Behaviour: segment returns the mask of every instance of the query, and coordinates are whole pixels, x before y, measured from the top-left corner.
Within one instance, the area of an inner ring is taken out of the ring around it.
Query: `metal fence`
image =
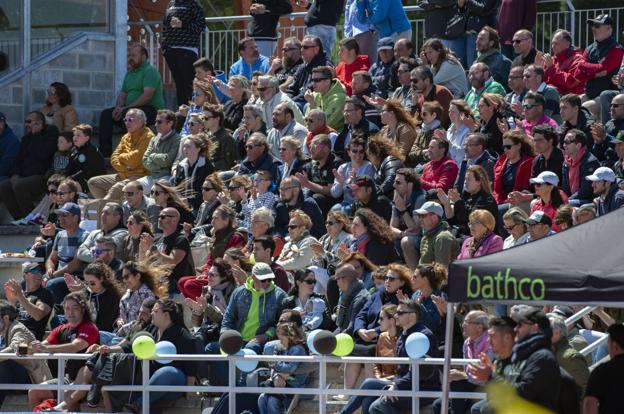
[[[302,356],[267,355],[247,356],[199,355],[159,355],[159,359],[183,361],[199,361],[207,363],[227,360],[228,364],[228,386],[180,386],[148,385],[150,376],[150,360],[142,360],[142,385],[129,385],[103,386],[102,391],[121,391],[141,393],[141,408],[143,414],[150,414],[149,392],[174,392],[178,393],[195,392],[229,393],[229,413],[236,413],[236,394],[242,393],[249,394],[282,394],[318,396],[319,414],[327,413],[327,396],[345,394],[363,396],[393,396],[412,399],[412,413],[420,413],[419,402],[420,398],[442,398],[442,391],[423,391],[419,389],[419,365],[444,366],[444,358],[431,358],[415,359],[378,357],[373,362],[383,364],[410,364],[412,371],[412,390],[398,391],[328,388],[327,379],[327,364],[352,363],[372,363],[371,358],[360,357]],[[319,364],[318,375],[319,379],[317,387],[295,388],[262,387],[242,387],[236,385],[237,373],[235,363],[241,359],[268,362],[286,361]],[[91,355],[82,354],[56,353],[58,354],[36,354],[22,357],[11,354],[0,354],[0,361],[8,359],[51,359],[58,360],[58,378],[64,378],[67,360],[86,360]],[[58,391],[58,402],[64,401],[64,393],[68,391],[88,390],[91,385],[65,385],[60,384],[0,384],[1,390],[29,390],[33,389]],[[449,392],[449,398],[476,399],[485,399],[485,393],[475,392]],[[479,361],[466,359],[452,359],[451,364],[455,366],[463,366]]]
[[[602,13],[610,13],[615,22],[614,34],[620,33],[620,28],[624,28],[624,7],[619,8],[575,10],[569,11],[538,11],[535,32],[535,46],[538,50],[549,51],[552,34],[559,29],[565,29],[571,32],[575,45],[584,49],[589,44],[593,41],[590,27],[586,20]],[[239,58],[237,48],[239,40],[246,36],[245,23],[251,20],[251,16],[206,17],[207,26],[202,37],[200,54],[210,59],[216,69],[227,72],[230,66]],[[129,40],[143,43],[149,49],[151,63],[157,67],[162,74],[164,83],[173,83],[172,78],[160,51],[160,41],[161,21],[139,21],[129,23]],[[294,24],[296,20],[302,18],[306,13],[294,13],[281,19],[278,28],[279,38],[284,39],[293,36],[302,38],[306,31],[306,26]],[[421,16],[420,9],[415,6],[405,7],[412,29],[412,37],[418,51],[424,42],[424,20]],[[338,40],[342,37],[343,26],[337,26]],[[216,25],[224,28],[215,29]]]

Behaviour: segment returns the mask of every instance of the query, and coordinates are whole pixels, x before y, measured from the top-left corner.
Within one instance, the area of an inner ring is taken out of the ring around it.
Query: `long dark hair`
[[[298,297],[299,289],[299,288],[296,282],[302,282],[310,273],[315,274],[313,270],[311,268],[307,268],[304,270],[299,269],[294,272],[294,281],[293,286],[289,292],[290,297],[291,296]]]
[[[221,258],[216,258],[213,262],[213,267],[215,267],[221,279],[226,282],[236,285],[236,281],[234,277],[231,265],[227,263]]]
[[[430,286],[434,291],[439,289],[447,283],[448,277],[448,272],[446,268],[442,265],[438,263],[434,262],[429,264],[419,265],[416,268],[422,277],[428,280]]]
[[[566,204],[561,195],[560,190],[558,186],[552,186],[551,191],[550,198],[551,196],[550,204],[556,209],[565,204]]]
[[[371,210],[366,208],[361,208],[355,212],[355,217],[359,218],[367,229],[368,234],[382,244],[393,243],[393,236],[387,223],[378,215]]]
[[[101,260],[98,259],[94,262],[90,264],[84,269],[83,274],[87,274],[95,276],[102,284],[105,289],[111,292],[115,295],[117,299],[121,298],[123,294],[123,289],[117,281],[113,272],[112,269]]]
[[[173,265],[169,264],[161,264],[156,262],[156,259],[152,258],[148,258],[138,262],[134,261],[129,261],[124,264],[124,269],[134,275],[139,274],[141,283],[145,284],[154,294],[157,297],[166,297],[168,289],[166,282],[164,282],[166,276],[168,276],[173,268]]]
[[[59,82],[54,82],[49,86],[55,89],[55,93],[58,98],[58,103],[60,107],[64,107],[71,104],[72,102],[71,94],[67,85],[63,83]],[[51,105],[50,101],[46,101],[46,105]]]
[[[156,304],[159,304],[163,308],[163,312],[169,313],[172,324],[175,325],[185,326],[184,320],[184,316],[183,308],[181,304],[172,300],[168,298],[161,298],[156,301]]]

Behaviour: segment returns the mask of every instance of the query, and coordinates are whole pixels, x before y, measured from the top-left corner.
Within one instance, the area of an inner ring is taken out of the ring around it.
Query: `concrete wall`
[[[38,110],[44,105],[48,86],[53,82],[62,82],[67,84],[72,94],[72,102],[78,113],[80,122],[97,125],[101,110],[114,104],[116,94],[115,85],[115,43],[111,40],[99,40],[91,39],[35,70],[31,76],[31,102],[23,102],[23,80],[21,79],[0,89],[0,112],[4,112],[7,117],[7,122],[19,137],[23,134],[23,107],[32,110]]]

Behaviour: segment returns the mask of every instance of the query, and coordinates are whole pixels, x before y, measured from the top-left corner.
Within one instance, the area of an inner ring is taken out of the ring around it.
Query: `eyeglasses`
[[[565,139],[564,141],[563,139],[563,144],[566,145],[572,144],[577,142],[574,140],[569,140]]]
[[[517,44],[522,42],[523,41],[530,39],[531,38],[524,38],[522,39],[513,39],[512,42],[513,44]]]
[[[281,48],[282,52],[287,52],[297,50],[298,50],[300,49],[295,47],[292,47],[288,48]]]
[[[395,314],[399,316],[406,314],[415,313],[414,311],[396,311],[396,313]]]
[[[316,280],[314,279],[306,279],[301,282],[308,284],[309,286],[310,284],[310,286],[315,284],[316,282]]]
[[[130,197],[134,196],[135,192],[128,191],[126,191],[122,193],[125,195],[123,196]]]
[[[468,226],[470,227],[474,227],[474,226],[482,224],[478,221],[474,221],[472,222],[468,222]]]
[[[93,249],[93,253],[96,255],[98,255],[102,254],[106,252],[112,251],[112,249]]]
[[[325,77],[323,78],[313,78],[311,79],[313,83],[317,83],[322,81],[325,80],[330,79]]]
[[[400,278],[389,276],[385,276],[384,279],[385,281],[389,281],[391,282],[399,279]]]
[[[518,224],[514,224],[510,226],[504,226],[504,229],[508,231],[510,231],[514,229]]]
[[[327,226],[331,226],[337,224],[337,222],[331,221],[329,220],[325,222],[326,227]]]
[[[149,193],[153,196],[158,196],[163,193],[165,192],[163,191],[153,190]]]
[[[57,194],[57,190],[55,189],[50,189],[46,191],[48,192],[46,193],[51,194]]]
[[[202,190],[207,192],[215,189],[211,187],[202,187]]]
[[[528,110],[532,109],[537,106],[539,105],[537,104],[523,104],[522,107],[523,109]]]
[[[160,219],[171,218],[176,217],[173,215],[161,214],[157,217]]]
[[[259,92],[263,92],[267,90],[269,88],[267,87],[257,87],[257,89]]]
[[[126,123],[129,123],[134,121],[134,118],[124,118],[124,120],[122,120]]]
[[[250,149],[254,149],[252,148],[263,146],[260,144],[249,144],[244,147],[249,150]]]
[[[63,196],[68,193],[62,191],[58,191],[55,193],[59,196]]]
[[[289,225],[287,226],[289,230],[297,229],[298,228],[302,226],[299,225]]]
[[[301,48],[302,49],[306,50],[310,48],[316,47],[316,45],[302,45]]]

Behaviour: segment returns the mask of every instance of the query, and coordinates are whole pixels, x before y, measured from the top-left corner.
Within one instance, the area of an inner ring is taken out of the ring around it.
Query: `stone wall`
[[[14,82],[5,87],[0,89],[0,111],[6,114],[8,123],[18,136],[23,135],[23,106],[35,111],[44,105],[48,86],[53,82],[63,82],[68,86],[72,94],[72,103],[77,110],[80,122],[97,126],[101,110],[114,104],[116,94],[115,87],[115,44],[113,40],[100,40],[90,39],[75,48],[33,71],[31,77],[31,97],[30,102],[23,102],[23,79]]]

